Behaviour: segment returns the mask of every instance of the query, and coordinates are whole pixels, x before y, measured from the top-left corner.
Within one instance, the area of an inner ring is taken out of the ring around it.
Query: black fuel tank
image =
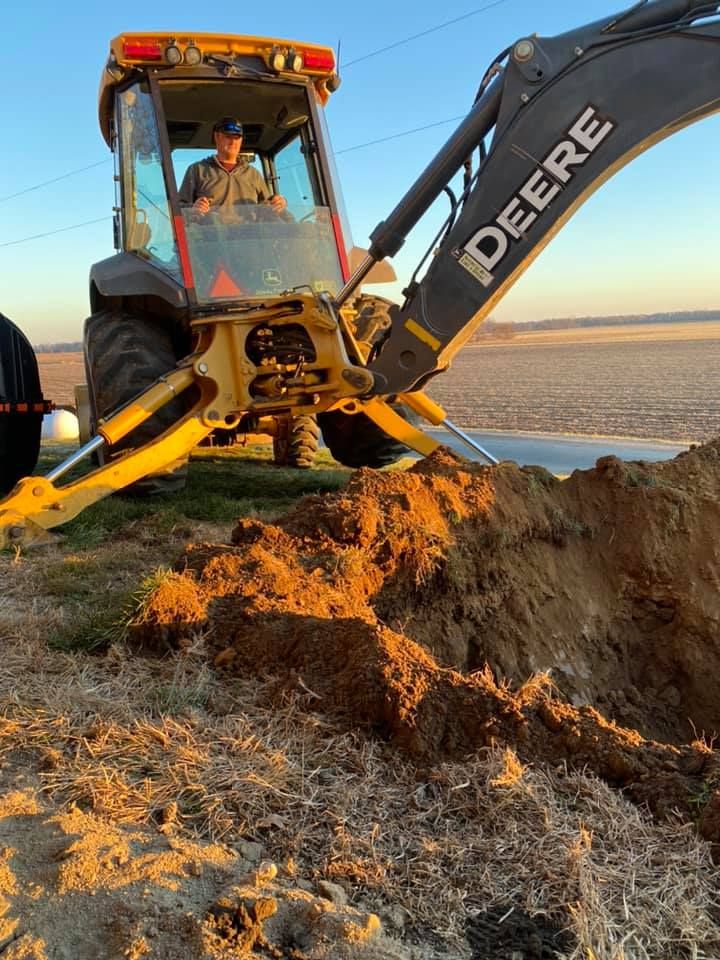
[[[20,478],[31,473],[36,466],[39,454],[44,402],[41,389],[37,361],[29,342],[17,326],[0,313],[0,495],[7,493]],[[30,405],[30,411],[23,408],[24,404]]]

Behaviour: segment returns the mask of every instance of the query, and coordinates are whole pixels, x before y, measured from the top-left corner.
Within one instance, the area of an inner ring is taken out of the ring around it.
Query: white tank
[[[77,441],[79,437],[79,425],[77,416],[69,410],[59,409],[47,415],[43,418],[41,437],[42,441]]]

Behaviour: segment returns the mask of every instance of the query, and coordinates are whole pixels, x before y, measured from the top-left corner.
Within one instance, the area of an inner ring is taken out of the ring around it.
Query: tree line
[[[41,344],[33,345],[33,348],[36,353],[61,353],[80,352],[84,349],[81,341],[75,342],[66,342],[46,344]]]
[[[497,322],[490,318],[477,330],[470,342],[486,339],[512,339],[516,334],[534,331],[575,329],[584,327],[689,323],[698,322],[720,322],[720,310],[700,310],[695,311],[660,312],[649,314],[631,314],[621,315],[549,318],[521,323]]]

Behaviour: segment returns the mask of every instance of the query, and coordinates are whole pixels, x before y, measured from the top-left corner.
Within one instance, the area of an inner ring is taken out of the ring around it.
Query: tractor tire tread
[[[330,411],[318,416],[324,440],[334,459],[344,466],[355,468],[368,467],[376,469],[391,465],[406,456],[410,451],[406,445],[388,435],[377,424],[364,414],[346,414],[340,411]],[[414,423],[419,421],[417,415],[398,402],[390,402],[391,408],[409,422]]]
[[[319,444],[320,434],[320,428],[315,417],[308,415],[301,415],[293,419],[290,425],[287,438],[275,439],[273,443],[274,462],[278,465],[300,469],[308,469],[313,465]]]
[[[94,314],[86,321],[84,336],[84,354],[94,429],[100,418],[106,417],[128,402],[173,368],[177,361],[169,330],[149,315],[121,310],[106,309]],[[110,459],[153,440],[185,413],[185,400],[176,397],[109,450]],[[188,456],[156,474],[149,475],[128,488],[127,493],[142,496],[159,493],[172,493],[182,489],[186,483]]]

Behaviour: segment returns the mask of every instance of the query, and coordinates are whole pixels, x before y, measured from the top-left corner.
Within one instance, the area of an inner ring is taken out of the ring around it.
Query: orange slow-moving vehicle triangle
[[[229,297],[237,295],[242,295],[242,290],[235,282],[221,263],[209,293],[211,297]]]

